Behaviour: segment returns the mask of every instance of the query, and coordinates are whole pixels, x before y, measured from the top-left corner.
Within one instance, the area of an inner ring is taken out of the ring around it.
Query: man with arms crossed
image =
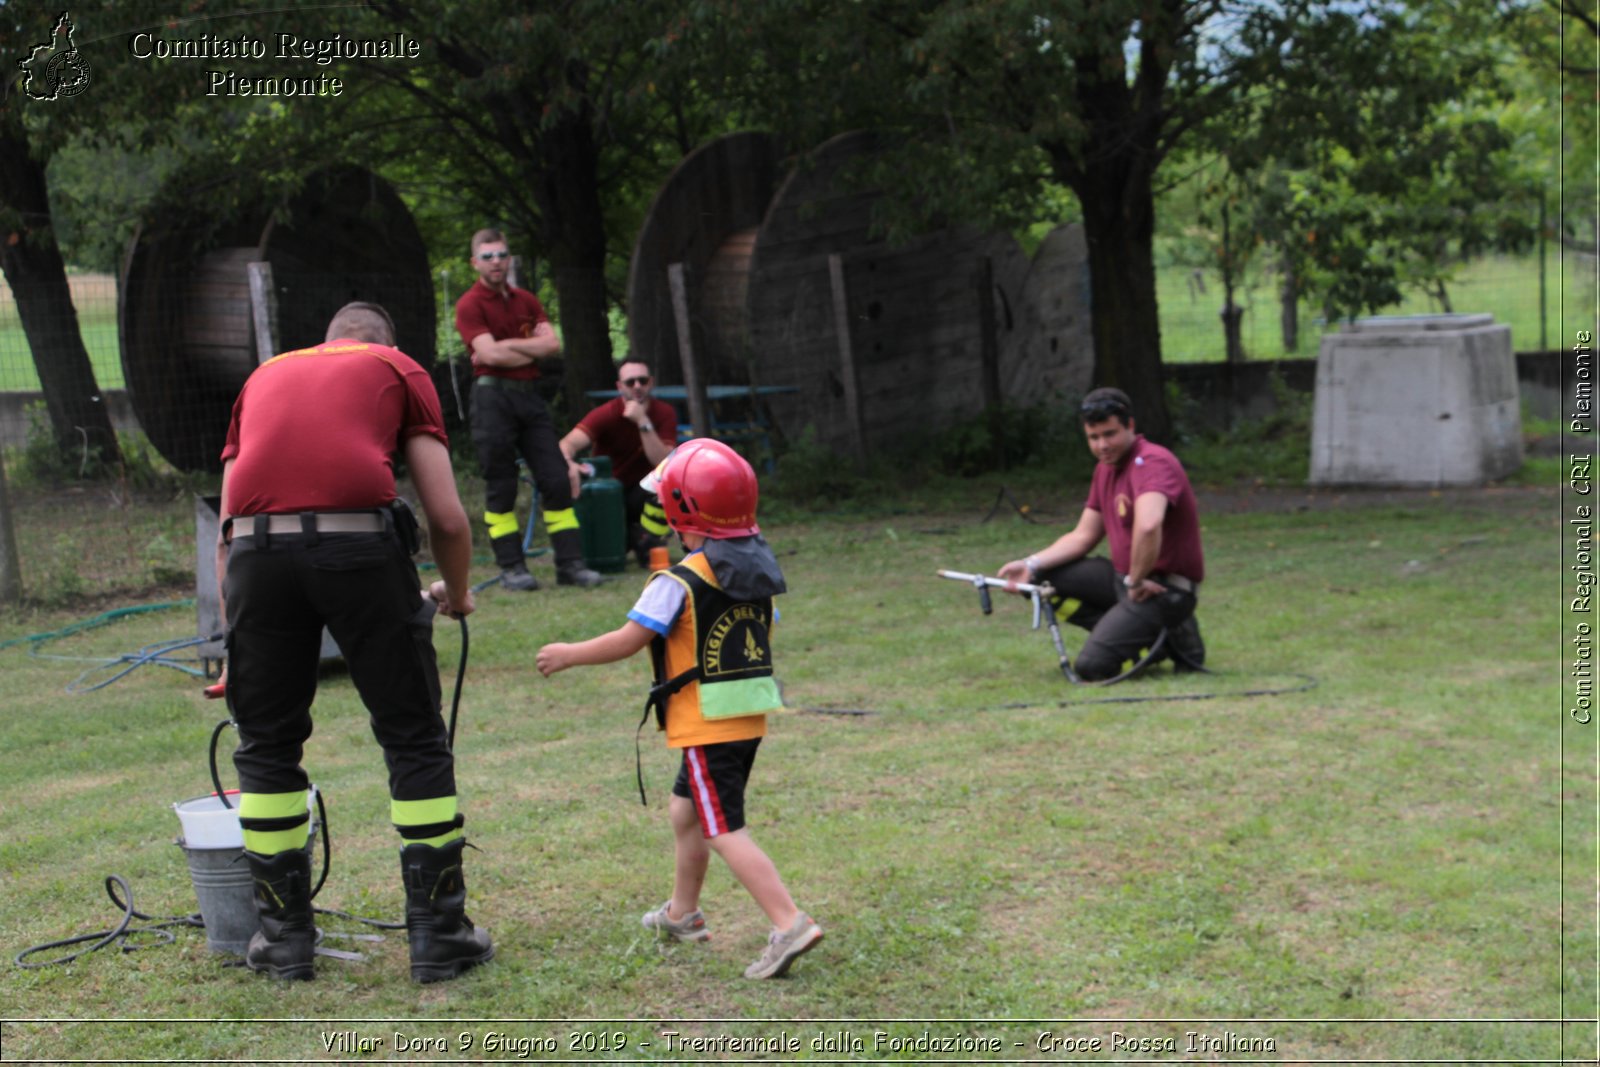
[[[558,584],[589,588],[600,584],[602,576],[585,566],[579,523],[573,505],[574,497],[550,412],[538,390],[539,364],[560,355],[561,343],[536,295],[509,284],[510,254],[503,233],[487,228],[472,235],[471,263],[479,278],[456,304],[456,327],[470,354],[473,370],[472,434],[485,480],[485,521],[504,588],[521,591],[537,590],[539,582],[527,571],[520,528],[515,511],[518,489],[517,457],[524,459],[542,500],[542,513],[555,557]]]

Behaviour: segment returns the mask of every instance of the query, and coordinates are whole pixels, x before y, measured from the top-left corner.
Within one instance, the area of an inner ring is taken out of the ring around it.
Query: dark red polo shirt
[[[625,402],[620,396],[593,409],[580,420],[578,425],[591,440],[591,452],[609,457],[612,462],[613,477],[627,486],[637,485],[654,467],[645,454],[640,432],[632,422],[623,417]],[[672,405],[658,398],[652,398],[648,407],[649,420],[656,434],[670,448],[676,445],[678,438],[677,412]]]
[[[1160,492],[1169,502],[1163,523],[1161,548],[1154,570],[1184,576],[1195,582],[1203,581],[1205,573],[1196,499],[1185,470],[1171,451],[1139,435],[1115,468],[1097,463],[1086,507],[1101,512],[1114,568],[1118,573],[1126,575],[1130,566],[1134,503],[1145,492]]]
[[[458,301],[455,311],[457,329],[470,355],[474,338],[486,332],[495,340],[531,337],[535,328],[549,319],[538,298],[527,290],[509,286],[506,294],[500,294],[479,280]],[[521,367],[495,367],[473,366],[474,377],[489,375],[518,380],[532,380],[541,377],[537,365],[529,364]]]
[[[280,355],[259,366],[247,380],[235,402],[222,459],[235,461],[229,476],[230,507],[234,515],[375,508],[385,506],[396,497],[393,455],[412,434],[427,433],[448,444],[438,395],[426,370],[395,348],[347,340],[337,341]]]

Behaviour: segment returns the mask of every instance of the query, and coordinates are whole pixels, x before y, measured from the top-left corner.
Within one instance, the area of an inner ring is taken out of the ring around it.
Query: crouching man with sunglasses
[[[648,567],[650,548],[666,545],[669,531],[664,511],[653,493],[644,491],[639,484],[678,444],[677,413],[671,404],[652,396],[653,379],[648,365],[631,359],[620,366],[616,385],[618,396],[590,410],[559,443],[567,462],[573,495],[578,494],[580,482],[579,456],[587,449],[611,460],[613,476],[623,485],[630,546],[642,567]]]
[[[1031,556],[1003,564],[997,576],[1010,581],[1048,582],[1059,595],[1081,605],[1067,620],[1091,632],[1073,668],[1086,682],[1115,678],[1166,630],[1164,649],[1179,670],[1202,669],[1206,654],[1194,613],[1204,565],[1195,495],[1180,461],[1168,450],[1137,434],[1130,398],[1119,389],[1100,388],[1085,396],[1080,412],[1088,445],[1098,462],[1084,510],[1075,528]],[[1104,538],[1109,542],[1111,558],[1087,556]]]

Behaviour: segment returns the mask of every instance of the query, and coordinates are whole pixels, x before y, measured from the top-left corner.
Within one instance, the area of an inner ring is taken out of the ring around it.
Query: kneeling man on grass
[[[1075,528],[1032,555],[1003,564],[997,575],[1006,580],[1050,584],[1059,595],[1080,602],[1069,621],[1091,632],[1073,667],[1086,682],[1114,678],[1166,631],[1164,651],[1172,656],[1176,670],[1202,669],[1206,655],[1195,614],[1204,565],[1195,495],[1183,467],[1172,452],[1137,433],[1131,402],[1121,389],[1103,388],[1089,392],[1079,412],[1089,448],[1098,461],[1084,510]],[[1109,540],[1111,559],[1087,556],[1104,539]]]

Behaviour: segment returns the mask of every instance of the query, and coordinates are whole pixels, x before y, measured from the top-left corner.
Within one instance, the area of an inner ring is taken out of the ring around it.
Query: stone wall
[[[1310,394],[1314,392],[1317,360],[1311,358],[1273,361],[1253,361],[1240,364],[1213,363],[1168,365],[1165,369],[1167,379],[1188,402],[1187,410],[1192,424],[1201,429],[1222,430],[1241,421],[1258,419],[1276,413],[1281,392]],[[1555,351],[1516,353],[1517,376],[1524,414],[1536,418],[1555,418],[1570,407],[1570,397],[1562,398],[1562,363],[1571,353]],[[1573,382],[1566,382],[1569,393]]]
[[[1265,417],[1277,411],[1280,392],[1311,394],[1315,386],[1316,359],[1273,360],[1238,363],[1173,364],[1166,367],[1166,377],[1188,401],[1192,422],[1202,429],[1224,429],[1238,422]],[[1524,413],[1535,418],[1555,418],[1570,407],[1561,394],[1562,365],[1571,353],[1557,350],[1517,353],[1516,362]],[[28,424],[25,409],[28,404],[43,400],[39,392],[0,392],[0,445],[15,446],[25,442]],[[103,395],[110,406],[113,424],[122,431],[140,429],[125,390],[107,390]]]

